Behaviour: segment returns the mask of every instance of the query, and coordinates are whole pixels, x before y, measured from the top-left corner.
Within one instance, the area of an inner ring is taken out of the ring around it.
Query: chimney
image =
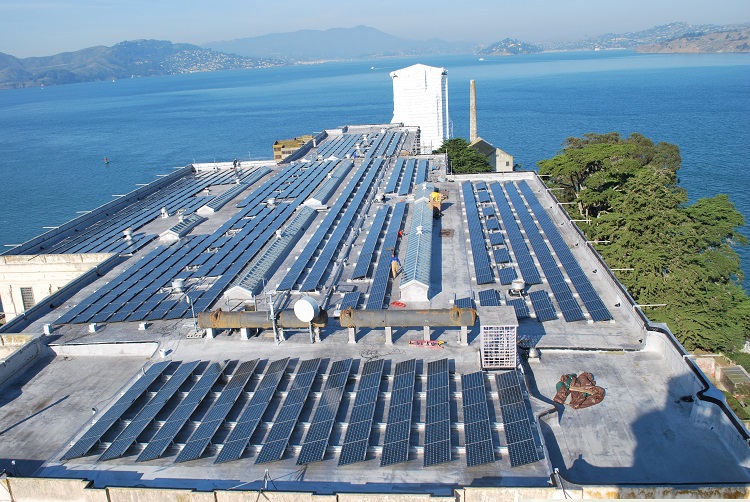
[[[477,129],[477,125],[476,92],[476,85],[475,80],[470,80],[470,142],[474,142],[478,137]]]

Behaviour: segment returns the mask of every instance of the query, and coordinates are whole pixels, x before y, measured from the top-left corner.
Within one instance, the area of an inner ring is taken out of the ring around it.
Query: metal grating
[[[365,363],[360,379],[340,455],[338,465],[345,465],[365,460],[371,431],[375,408],[381,382],[384,364],[384,360],[378,359]]]

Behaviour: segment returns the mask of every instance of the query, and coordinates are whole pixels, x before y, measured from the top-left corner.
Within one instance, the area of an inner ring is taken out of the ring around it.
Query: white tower
[[[417,64],[389,73],[393,81],[394,103],[394,111],[392,123],[402,123],[406,126],[416,126],[420,128],[420,137],[421,153],[430,153],[434,150],[440,148],[445,140],[449,139],[448,84],[447,69]]]

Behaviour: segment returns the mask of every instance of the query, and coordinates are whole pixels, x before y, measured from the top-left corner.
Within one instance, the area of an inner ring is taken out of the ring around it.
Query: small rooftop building
[[[417,64],[390,73],[393,82],[394,102],[394,111],[392,123],[401,123],[406,126],[416,126],[420,128],[419,147],[421,153],[429,153],[441,147],[444,141],[450,138],[448,100],[448,78],[446,69]]]

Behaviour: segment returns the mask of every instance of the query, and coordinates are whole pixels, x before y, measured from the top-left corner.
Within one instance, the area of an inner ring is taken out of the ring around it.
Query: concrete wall
[[[0,295],[8,322],[25,311],[22,300],[21,287],[32,287],[35,304],[40,302],[66,285],[102,263],[113,255],[110,253],[93,253],[89,254],[56,254],[31,256],[25,255],[6,255],[0,256]]]
[[[42,336],[29,337],[28,341],[19,347],[11,354],[0,361],[0,385],[28,367],[41,355],[48,349],[44,346]]]
[[[496,172],[508,172],[513,171],[514,161],[514,157],[499,148],[495,150],[494,164],[493,166]]]
[[[69,356],[73,357],[82,356],[104,356],[127,357],[138,356],[151,357],[156,351],[158,347],[158,342],[124,342],[120,343],[104,343],[82,344],[72,344],[58,345],[52,344],[48,347],[54,351],[57,356]]]
[[[0,502],[80,501],[85,502],[162,502],[178,500],[188,502],[245,502],[263,500],[267,502],[477,502],[517,502],[527,500],[556,499],[674,499],[721,499],[750,498],[750,485],[693,486],[589,486],[581,488],[567,488],[563,490],[553,487],[524,488],[502,487],[469,487],[456,489],[453,496],[433,496],[425,494],[369,493],[341,493],[333,495],[318,495],[302,492],[283,492],[267,491],[260,494],[256,491],[226,491],[198,492],[191,490],[135,488],[90,488],[90,481],[69,479],[27,478],[8,477],[0,480]]]

